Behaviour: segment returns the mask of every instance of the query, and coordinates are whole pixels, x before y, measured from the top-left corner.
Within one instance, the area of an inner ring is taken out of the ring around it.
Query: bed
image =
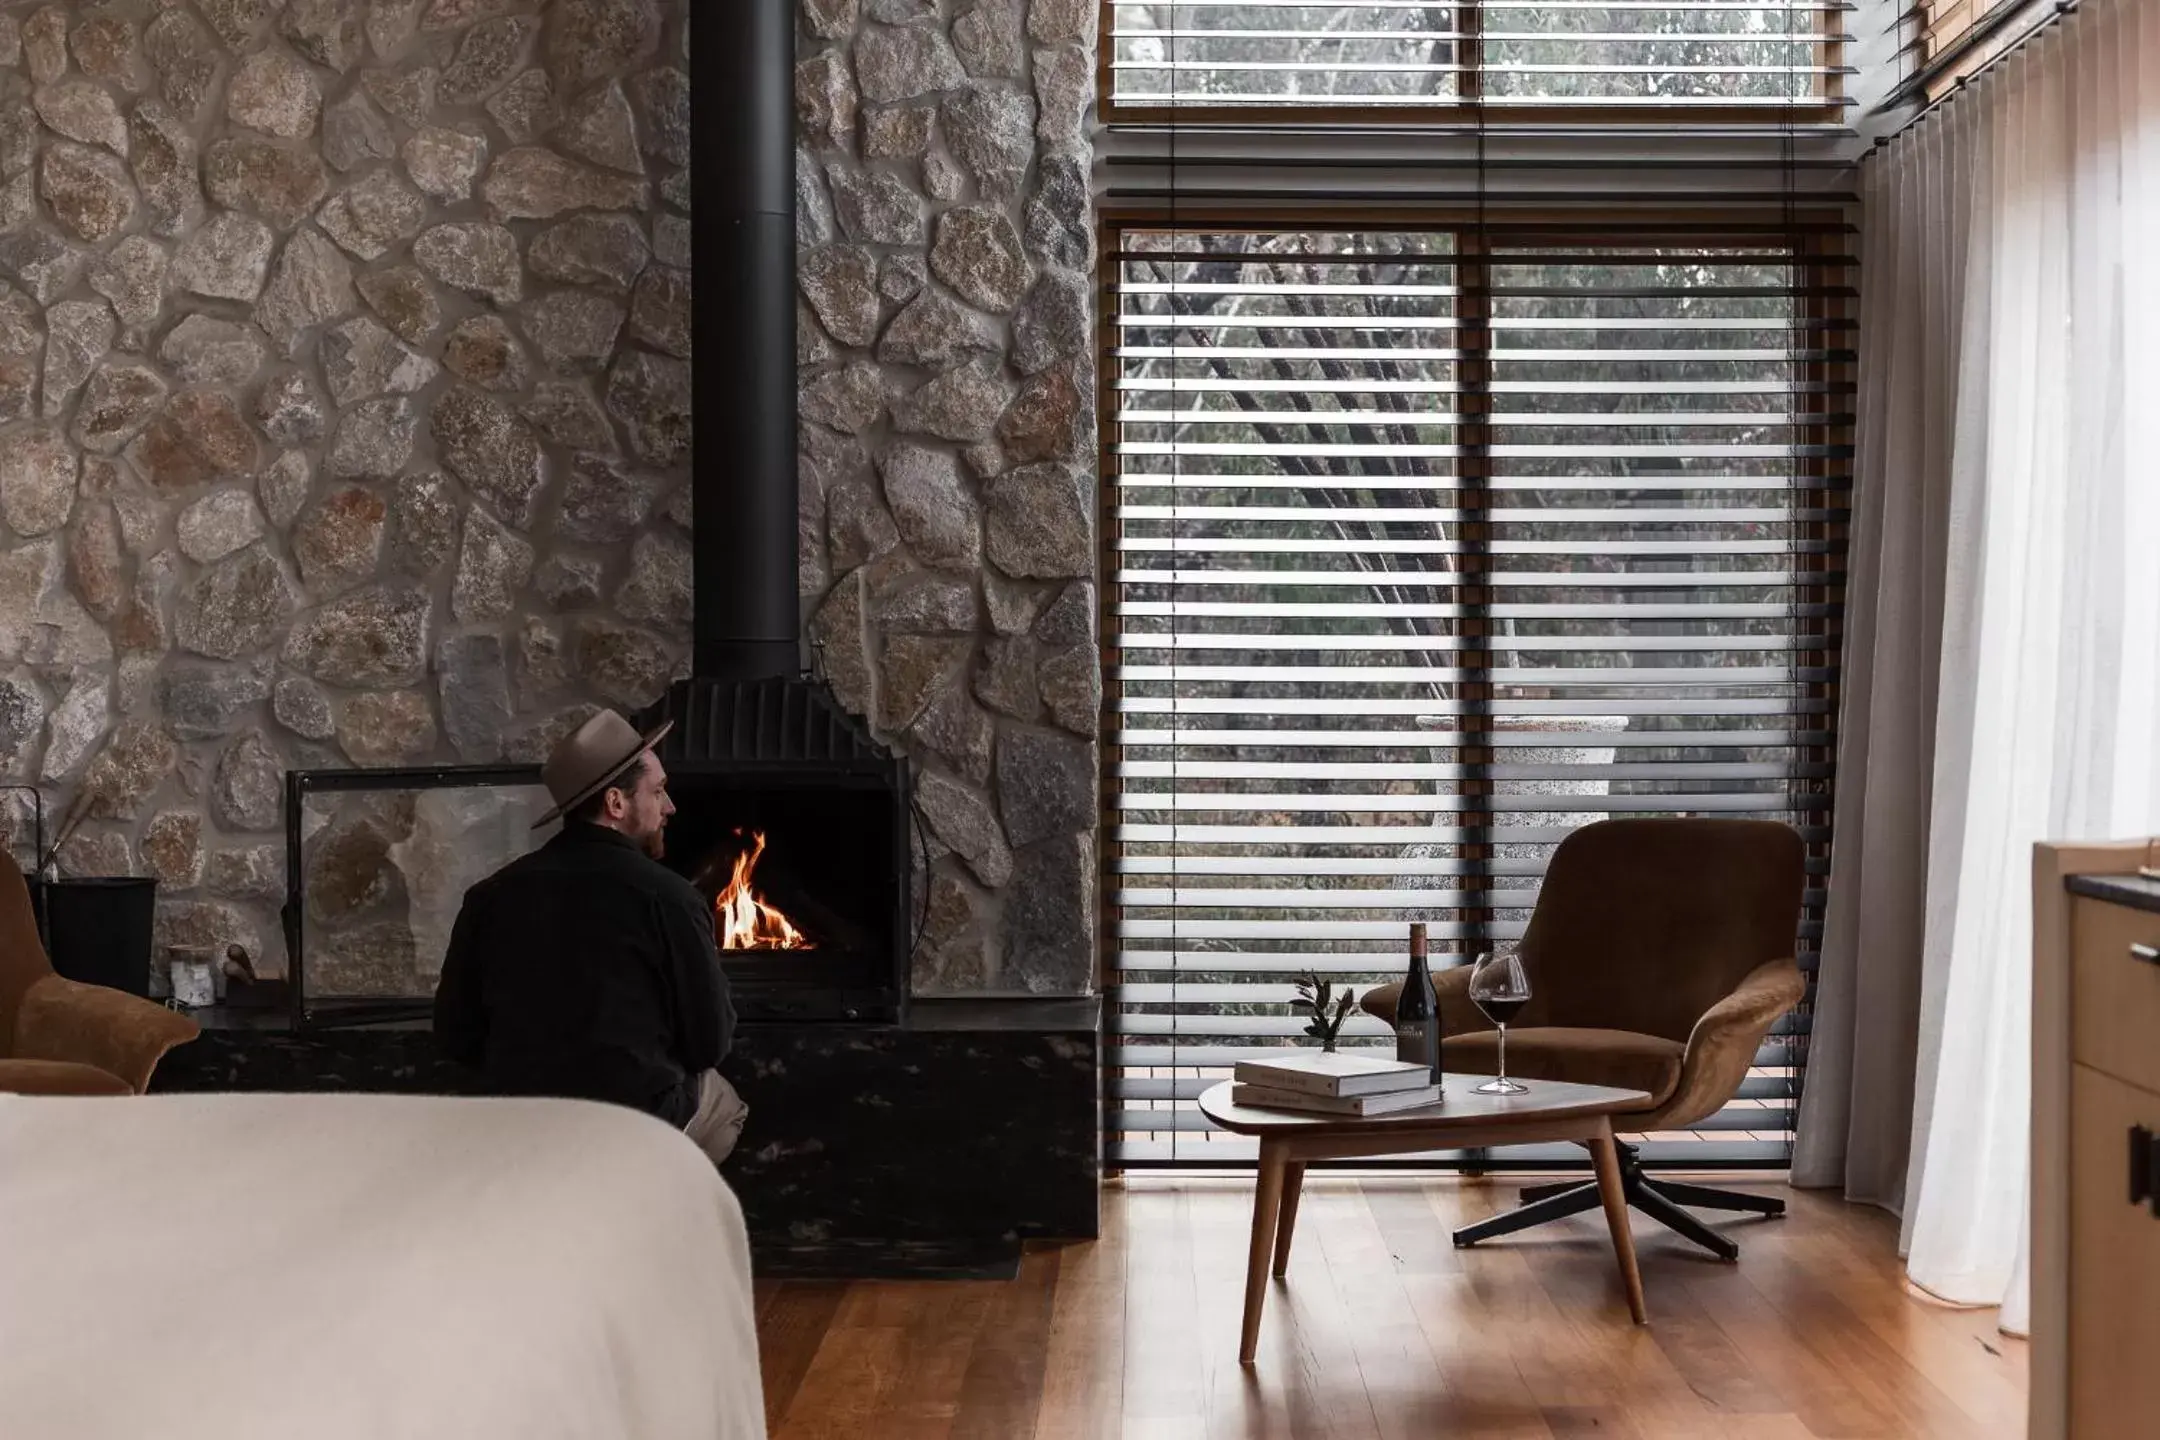
[[[678,1440],[764,1436],[747,1241],[737,1201],[691,1142],[656,1120],[614,1106],[547,1100],[238,1094],[123,1098],[0,1097],[0,1383],[6,1435],[39,1440],[363,1440]]]

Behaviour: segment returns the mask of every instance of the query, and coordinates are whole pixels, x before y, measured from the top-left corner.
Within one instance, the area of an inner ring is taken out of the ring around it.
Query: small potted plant
[[[1297,1008],[1310,1016],[1304,1032],[1321,1040],[1323,1053],[1335,1053],[1342,1024],[1357,1007],[1354,995],[1347,984],[1337,996],[1331,983],[1320,979],[1315,971],[1309,971],[1296,981],[1298,993]]]

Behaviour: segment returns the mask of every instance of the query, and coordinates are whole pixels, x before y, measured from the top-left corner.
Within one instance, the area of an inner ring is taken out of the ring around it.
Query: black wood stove
[[[667,830],[665,860],[716,902],[716,934],[740,1018],[894,1022],[904,1010],[912,942],[910,789],[907,762],[876,742],[859,720],[842,711],[822,684],[799,676],[733,681],[696,679],[678,684],[640,723],[676,722],[660,749],[677,812]]]
[[[694,477],[694,678],[678,683],[639,722],[676,721],[660,751],[678,813],[668,828],[668,862],[716,899],[723,960],[744,1019],[897,1020],[904,1005],[911,949],[911,797],[907,765],[802,668],[799,633],[793,113],[794,7],[790,0],[737,0],[694,25],[693,177],[695,192],[694,395],[699,435]]]

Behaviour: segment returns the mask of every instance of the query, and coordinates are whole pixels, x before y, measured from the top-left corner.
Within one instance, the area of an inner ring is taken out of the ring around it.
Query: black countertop
[[[904,1023],[905,1028],[923,1031],[1095,1032],[1101,1024],[1101,997],[1001,996],[943,996],[911,998]]]
[[[2067,877],[2065,887],[2072,893],[2160,914],[2160,881],[2133,874],[2080,874]]]
[[[840,1034],[891,1030],[952,1032],[1095,1033],[1101,1024],[1101,997],[993,996],[943,996],[911,998],[905,1019],[899,1026],[834,1024],[832,1028]],[[218,1006],[183,1011],[207,1030],[289,1032],[292,1028],[290,1013],[283,1007]],[[431,1024],[423,1014],[411,1018],[368,1025],[368,1029],[431,1030]],[[817,1028],[810,1022],[744,1022],[738,1031],[753,1031],[762,1027],[794,1029]],[[324,1006],[325,1028],[364,1028],[336,1024],[336,1005]]]

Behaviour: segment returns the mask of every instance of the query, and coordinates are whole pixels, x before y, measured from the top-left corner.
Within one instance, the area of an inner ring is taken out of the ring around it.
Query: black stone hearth
[[[743,1204],[758,1274],[766,1276],[983,1276],[1010,1272],[1023,1239],[1093,1239],[1098,1229],[1099,1003],[1094,1000],[915,1000],[903,1025],[745,1024],[724,1069],[753,1112],[740,1147],[723,1171]],[[152,1091],[466,1093],[469,1079],[438,1055],[425,1025],[293,1030],[282,1016],[209,1012],[201,1038],[170,1053],[154,1076]]]
[[[723,1170],[743,1201],[761,1273],[802,1275],[939,1273],[1006,1269],[1016,1262],[1020,1239],[1093,1239],[1099,1226],[1097,1001],[917,1001],[902,1027],[756,1027],[722,1068],[754,1107],[743,1143]],[[761,1111],[784,1108],[787,1122],[760,1125]]]

